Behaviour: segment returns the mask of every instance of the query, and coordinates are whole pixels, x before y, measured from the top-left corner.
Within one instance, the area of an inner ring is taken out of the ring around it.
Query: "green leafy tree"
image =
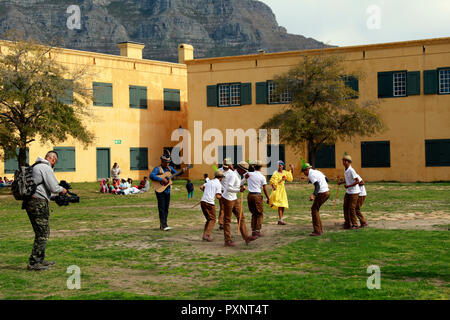
[[[268,129],[279,129],[280,141],[291,146],[298,151],[302,151],[306,141],[308,161],[315,167],[315,154],[323,146],[327,144],[334,144],[339,139],[345,141],[357,136],[371,136],[384,129],[384,124],[378,112],[378,103],[373,101],[361,101],[357,99],[358,93],[348,85],[350,79],[361,79],[364,75],[360,72],[349,72],[345,67],[343,57],[320,54],[312,56],[303,56],[299,64],[287,72],[278,76],[274,80],[274,97],[290,96],[291,100],[283,109],[263,124],[261,128]]]
[[[6,158],[16,157],[16,149],[19,148],[18,159],[19,166],[24,166],[26,162],[26,150],[28,145],[38,139],[42,144],[63,142],[70,136],[81,142],[86,146],[92,143],[94,136],[83,123],[83,119],[90,115],[89,110],[91,98],[91,89],[86,87],[83,80],[87,75],[87,67],[71,71],[56,60],[60,49],[49,46],[41,45],[31,40],[15,40],[2,42],[2,52],[0,56],[0,145]]]

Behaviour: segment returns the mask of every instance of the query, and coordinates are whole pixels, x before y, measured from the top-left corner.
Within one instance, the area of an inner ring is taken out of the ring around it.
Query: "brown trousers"
[[[216,214],[215,205],[212,205],[206,202],[202,201],[201,204],[201,208],[204,215],[206,219],[206,222],[204,228],[204,235],[206,236],[210,236],[214,227],[216,220]]]
[[[344,203],[343,207],[344,213],[344,228],[349,228],[354,226],[358,226],[356,215],[356,208],[359,196],[359,194],[350,194],[346,193],[344,199]]]
[[[219,212],[219,219],[218,217],[219,223],[222,227],[224,223],[224,206],[223,202],[224,198],[223,197],[219,199],[219,203],[220,207]]]
[[[361,225],[366,224],[367,224],[367,222],[365,218],[361,212],[361,210],[360,210],[364,203],[366,198],[366,196],[359,196],[358,199],[357,204],[355,209],[357,218],[358,218],[361,224]]]
[[[223,226],[224,230],[224,236],[225,242],[231,242],[231,221],[232,215],[233,213],[236,217],[239,224],[240,210],[240,203],[238,199],[231,201],[227,200],[223,197],[224,213],[224,222]],[[245,221],[244,214],[242,214],[242,219],[240,223],[240,232],[244,240],[248,238],[248,235]]]
[[[252,214],[252,218],[251,225],[252,231],[260,231],[262,227],[263,219],[263,196],[260,194],[248,194],[248,199],[247,197],[249,210]]]
[[[321,234],[323,231],[322,224],[319,212],[321,206],[329,199],[330,195],[330,191],[328,191],[323,193],[319,193],[315,198],[313,204],[311,208],[312,221],[314,232],[317,233]]]

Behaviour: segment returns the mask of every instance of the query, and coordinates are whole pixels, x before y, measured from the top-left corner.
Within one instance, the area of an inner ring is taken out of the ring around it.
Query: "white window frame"
[[[241,84],[239,83],[231,83],[229,84],[219,84],[218,87],[219,102],[218,105],[219,107],[236,106],[240,106],[241,104]]]
[[[407,96],[407,73],[405,72],[394,72],[393,75],[393,96],[396,97],[403,97]]]
[[[288,104],[292,102],[292,97],[289,91],[287,90],[286,90],[278,96],[275,96],[273,93],[276,87],[274,82],[272,81],[268,81],[267,88],[267,93],[268,97],[267,98],[268,104]]]
[[[450,69],[442,69],[438,70],[439,74],[438,73],[439,90],[439,94],[450,94]]]

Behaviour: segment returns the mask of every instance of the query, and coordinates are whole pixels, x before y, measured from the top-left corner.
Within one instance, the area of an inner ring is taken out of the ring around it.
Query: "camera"
[[[64,180],[60,181],[59,185],[67,190],[67,194],[60,194],[56,196],[52,196],[50,200],[55,201],[58,206],[67,206],[71,203],[79,203],[80,201],[80,197],[76,194],[69,191],[71,189],[72,189],[71,185]]]

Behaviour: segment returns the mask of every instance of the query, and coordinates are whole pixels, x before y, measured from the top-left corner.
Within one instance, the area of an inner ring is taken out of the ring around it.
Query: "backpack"
[[[27,167],[25,166],[21,166],[20,169],[16,170],[14,174],[14,181],[12,182],[11,189],[15,199],[18,200],[25,200],[29,198],[36,192],[37,186],[33,179],[33,167],[39,163],[36,163],[31,166]]]

